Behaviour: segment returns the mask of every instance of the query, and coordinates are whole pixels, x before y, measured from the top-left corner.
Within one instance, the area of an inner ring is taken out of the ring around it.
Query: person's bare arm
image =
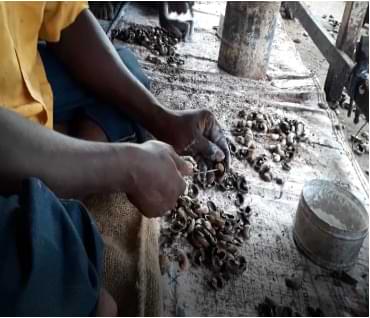
[[[161,106],[155,98],[130,72],[121,60],[117,52],[91,12],[87,9],[80,13],[75,22],[62,31],[60,42],[54,43],[48,43],[48,45],[78,80],[96,94],[102,96],[105,100],[109,100],[120,108],[133,118],[139,122],[157,137],[163,129],[169,115],[169,111]]]
[[[159,142],[148,142],[141,145],[129,144],[116,144],[92,142],[80,140],[66,136],[31,122],[12,112],[0,107],[0,194],[9,194],[19,192],[22,180],[28,177],[37,177],[47,184],[56,194],[62,197],[82,197],[88,194],[121,191],[126,192],[133,203],[147,216],[158,216],[175,205],[178,197],[185,189],[185,182],[181,175],[191,173],[191,169],[174,151],[170,146]]]
[[[23,178],[32,176],[39,177],[53,190],[61,196],[79,196],[89,193],[113,189],[104,176],[109,167],[115,165],[114,161],[115,155],[113,145],[102,143],[94,143],[71,138],[33,123],[10,111],[0,108],[0,177],[1,181],[0,186],[0,192],[14,192],[19,190]]]
[[[80,13],[75,22],[62,31],[61,38],[58,43],[49,43],[49,45],[70,71],[72,75],[92,91],[110,101],[139,123],[157,138],[172,145],[179,154],[192,147],[192,153],[198,153],[207,158],[213,160],[217,158],[222,161],[224,157],[228,166],[229,158],[229,150],[223,133],[213,114],[206,110],[188,111],[172,111],[162,106],[158,101],[130,72],[123,63],[114,47],[90,11],[86,9]]]

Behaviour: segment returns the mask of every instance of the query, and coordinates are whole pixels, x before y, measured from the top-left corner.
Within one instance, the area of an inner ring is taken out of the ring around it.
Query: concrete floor
[[[337,138],[333,137],[332,122],[325,112],[316,108],[317,103],[316,86],[302,83],[300,79],[292,79],[280,90],[278,80],[256,82],[235,78],[216,69],[219,43],[212,27],[218,25],[218,18],[215,9],[222,13],[224,4],[218,3],[209,8],[209,3],[201,3],[197,8],[199,14],[207,15],[206,22],[197,17],[195,26],[196,30],[194,42],[180,45],[179,53],[187,58],[185,65],[175,73],[166,67],[154,65],[145,61],[148,52],[140,47],[132,47],[139,59],[144,70],[154,81],[152,91],[161,103],[173,109],[195,109],[205,106],[214,113],[227,133],[239,110],[244,109],[256,110],[260,109],[269,111],[273,114],[284,114],[288,116],[298,116],[306,123],[310,138],[310,144],[303,144],[290,172],[282,171],[277,165],[274,171],[285,179],[284,187],[263,182],[255,171],[245,163],[233,159],[233,168],[246,176],[251,187],[247,199],[253,210],[252,230],[250,239],[243,247],[242,253],[248,260],[248,270],[246,274],[232,282],[216,293],[207,289],[206,283],[209,273],[198,268],[191,267],[185,272],[177,270],[175,261],[171,263],[170,271],[163,277],[166,288],[165,312],[174,315],[202,316],[212,314],[216,316],[256,315],[255,307],[267,295],[304,313],[307,306],[322,307],[327,315],[368,315],[368,241],[365,246],[352,275],[359,281],[357,288],[349,288],[346,284],[338,285],[326,271],[312,264],[296,250],[292,236],[292,225],[302,186],[306,180],[317,178],[333,179],[350,184],[358,184],[359,178]],[[200,195],[203,201],[212,199],[217,205],[230,212],[234,211],[233,192],[228,195],[209,189]],[[302,285],[299,291],[293,291],[286,287],[285,278],[294,275],[302,275]],[[282,57],[290,63],[277,63],[278,66],[289,65],[293,62],[287,57],[295,50],[292,44],[283,54],[275,54],[275,62],[280,62],[276,57]],[[278,48],[292,42],[285,37],[279,41]],[[297,62],[289,70],[289,74],[297,75],[298,71]],[[299,111],[302,107],[293,107],[292,102],[307,107],[304,112]],[[138,23],[152,22],[136,17],[132,20]],[[260,152],[264,149],[262,139],[258,146]]]
[[[300,24],[298,20],[284,20],[286,31],[292,39],[298,39],[300,43],[296,43],[297,49],[306,67],[316,74],[323,88],[325,81],[329,66],[327,61],[313,42],[310,37],[306,36],[306,32]],[[327,29],[332,30],[332,28],[328,22],[328,15],[332,15],[336,20],[341,21],[345,6],[345,1],[334,1],[332,2],[324,1],[315,2],[305,2],[314,15],[322,24]],[[347,111],[339,107],[337,110],[337,115],[339,120],[344,127],[344,131],[349,141],[350,135],[355,135],[365,122],[364,118],[362,118],[359,124],[355,125],[352,118],[347,117]],[[369,174],[369,154],[365,154],[361,156],[356,155],[356,158],[363,172],[368,176]],[[368,123],[361,130],[369,132],[369,127]],[[323,18],[325,14],[327,17]]]

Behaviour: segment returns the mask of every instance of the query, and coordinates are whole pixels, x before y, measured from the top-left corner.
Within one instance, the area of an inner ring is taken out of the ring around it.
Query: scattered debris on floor
[[[239,194],[248,193],[248,186],[246,178],[244,176],[234,172],[231,167],[227,173],[225,172],[223,164],[219,163],[212,167],[211,168],[202,161],[199,165],[198,171],[194,174],[192,187],[199,185],[203,189],[211,188],[215,187],[217,189],[221,191],[236,190]]]
[[[294,276],[290,278],[286,278],[285,281],[286,286],[291,289],[296,290],[300,289],[302,284],[302,279],[297,277],[294,277]]]
[[[154,64],[162,64],[161,58],[160,60],[158,57],[149,55],[146,57],[146,61],[147,61]]]
[[[326,103],[319,102],[318,104],[319,108],[324,109],[328,109],[328,107]]]
[[[117,39],[127,43],[134,44],[147,48],[154,56],[148,56],[147,60],[155,64],[159,64],[162,63],[160,59],[155,56],[158,56],[167,57],[167,64],[171,66],[179,66],[184,64],[184,61],[176,51],[176,44],[180,41],[175,35],[160,27],[156,27],[136,24],[131,24],[124,28],[120,29],[112,29],[112,40]]]
[[[285,306],[277,305],[275,301],[268,297],[265,297],[265,300],[257,306],[258,315],[261,317],[290,317],[294,316],[298,317],[303,315],[297,312],[293,312],[292,308],[288,306]]]
[[[162,227],[162,250],[168,248],[172,250],[173,260],[177,260],[181,271],[187,270],[189,264],[196,266],[205,266],[212,274],[209,280],[209,285],[215,289],[223,288],[231,278],[242,274],[246,268],[246,259],[238,252],[244,241],[250,237],[251,225],[250,220],[251,214],[251,207],[245,204],[245,196],[248,192],[249,187],[246,178],[231,169],[225,171],[224,163],[210,164],[200,161],[196,166],[192,181],[188,185],[187,193],[178,200],[177,207],[171,211],[167,218],[167,227]],[[232,126],[231,133],[235,137],[236,145],[232,140],[228,140],[232,156],[240,160],[246,160],[259,174],[262,180],[267,181],[275,180],[277,184],[284,185],[284,180],[279,176],[273,176],[269,160],[275,163],[280,163],[283,170],[290,170],[290,163],[297,151],[298,144],[307,140],[304,122],[284,117],[273,116],[259,112],[247,112],[243,110],[238,113],[238,117]],[[226,197],[234,202],[235,210],[227,212],[220,208],[210,199],[205,203],[198,199],[201,190],[206,191],[211,188],[221,192],[229,191]],[[301,283],[298,278],[293,277],[286,280],[288,288],[296,289],[300,288]],[[263,144],[263,153],[256,154],[256,142]],[[179,241],[188,242],[187,246],[179,248]]]
[[[326,28],[329,33],[330,33],[332,37],[335,37],[338,32],[339,32],[339,28],[341,23],[332,16],[334,15],[329,15],[328,19],[327,16],[328,15],[324,15],[323,14],[322,19],[327,20],[327,22],[329,26]]]
[[[342,93],[342,94],[339,100],[330,107],[333,109],[337,109],[335,108],[342,107],[340,108],[344,109],[348,110],[350,103],[350,98],[346,93]]]
[[[197,168],[194,174],[193,182],[189,184],[186,195],[180,197],[176,208],[172,210],[168,216],[168,228],[162,228],[162,251],[168,246],[177,260],[181,271],[187,270],[189,265],[198,266],[204,266],[209,269],[212,274],[208,282],[210,287],[217,290],[223,288],[226,282],[234,277],[242,274],[246,269],[247,263],[245,257],[240,254],[240,247],[250,236],[250,218],[252,214],[250,206],[244,204],[244,194],[248,192],[248,187],[245,178],[231,171],[225,172],[222,164],[218,162],[216,171],[203,172]],[[236,191],[235,200],[236,211],[225,211],[217,206],[211,199],[205,203],[198,199],[199,185],[204,189],[215,188],[221,191],[231,190]],[[183,239],[191,244],[184,248],[191,247],[187,254],[183,248],[176,246],[178,241]],[[160,262],[164,263],[165,256],[161,256]]]
[[[323,311],[319,308],[314,308],[310,306],[307,307],[307,313],[303,315],[299,312],[293,310],[290,306],[282,305],[278,305],[275,301],[268,297],[265,297],[264,301],[259,304],[256,309],[260,317],[298,317],[305,316],[316,317],[320,317],[324,316]]]
[[[360,136],[351,135],[350,140],[350,141],[352,144],[352,148],[355,154],[359,156],[360,156],[366,153],[367,155],[369,152],[369,137],[368,132],[362,132]]]
[[[268,182],[275,180],[277,184],[283,185],[284,181],[280,176],[273,176],[271,161],[275,163],[281,163],[281,169],[288,171],[291,169],[290,163],[294,157],[299,143],[307,141],[305,126],[303,122],[286,118],[281,118],[258,112],[247,113],[244,111],[240,111],[231,131],[237,143],[242,146],[236,150],[236,157],[240,160],[246,160],[260,176],[262,180]],[[262,153],[257,154],[256,144],[256,140],[262,142],[266,151]]]

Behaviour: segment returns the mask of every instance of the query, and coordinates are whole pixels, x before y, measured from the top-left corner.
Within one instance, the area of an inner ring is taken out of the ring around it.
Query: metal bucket
[[[350,192],[346,189],[332,182],[323,180],[312,180],[304,185],[296,214],[294,225],[294,240],[299,249],[314,262],[319,265],[328,269],[337,270],[346,270],[353,266],[359,253],[361,247],[368,232],[368,214],[363,204]]]

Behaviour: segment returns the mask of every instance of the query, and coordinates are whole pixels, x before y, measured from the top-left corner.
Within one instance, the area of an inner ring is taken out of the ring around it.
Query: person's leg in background
[[[120,141],[126,141],[141,142],[145,140],[146,132],[142,127],[115,107],[96,98],[93,92],[90,92],[82,87],[79,83],[70,76],[64,66],[52,53],[45,44],[39,44],[38,49],[44,65],[48,79],[52,88],[54,99],[54,127],[59,131],[78,138],[97,141],[107,141],[111,142]],[[148,90],[150,86],[150,81],[142,71],[133,53],[126,47],[117,47],[117,51],[123,62],[131,72]]]

